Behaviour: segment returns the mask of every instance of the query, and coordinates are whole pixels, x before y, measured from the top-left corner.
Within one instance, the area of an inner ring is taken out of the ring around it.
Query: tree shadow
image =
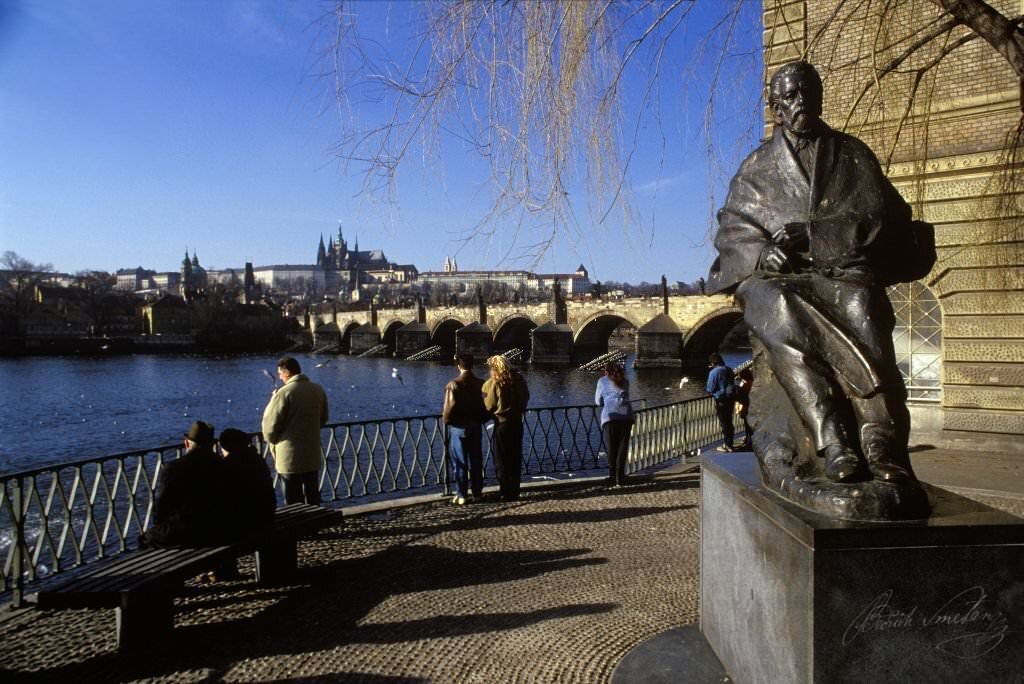
[[[658,507],[623,507],[576,511],[548,511],[533,513],[494,515],[484,513],[471,517],[465,517],[455,520],[447,519],[425,524],[404,526],[395,525],[386,530],[376,531],[371,529],[353,530],[349,533],[329,533],[322,538],[339,540],[350,539],[413,536],[427,536],[443,531],[467,531],[485,529],[503,528],[509,526],[582,524],[618,521],[676,511],[692,509],[695,505],[679,505]]]
[[[649,492],[696,489],[700,486],[697,478],[649,479],[637,478],[625,487],[610,489],[601,484],[583,483],[577,486],[562,486],[554,497],[546,490],[524,492],[520,502],[504,503],[492,501],[457,507],[439,502],[412,513],[409,509],[393,512],[387,519],[391,524],[384,526],[361,525],[360,516],[347,519],[347,527],[343,530],[324,532],[322,539],[350,540],[429,535],[444,530],[466,530],[502,527],[506,525],[605,522],[692,508],[692,505],[657,507],[623,507],[615,505],[597,510],[565,512],[515,513],[529,502],[546,498],[551,499],[579,500],[603,497],[612,499]],[[415,520],[416,524],[401,524],[398,520]]]

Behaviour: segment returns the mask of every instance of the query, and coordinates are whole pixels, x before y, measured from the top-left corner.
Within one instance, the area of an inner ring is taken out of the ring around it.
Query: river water
[[[263,371],[274,374],[276,356],[131,355],[111,357],[28,357],[0,360],[0,384],[5,398],[0,404],[0,475],[43,466],[179,442],[189,423],[200,418],[213,424],[218,432],[228,426],[256,432],[273,384]],[[453,366],[395,360],[309,355],[298,357],[304,371],[327,390],[331,423],[439,414],[443,386],[454,374]],[[531,391],[531,407],[591,404],[597,375],[572,369],[544,370],[527,367],[523,370]],[[704,377],[692,378],[680,387],[680,374],[674,370],[630,370],[631,398],[661,404],[702,395]],[[742,354],[726,355],[727,362],[734,366],[743,359]],[[485,368],[476,371],[485,378]],[[401,379],[392,377],[396,368]]]

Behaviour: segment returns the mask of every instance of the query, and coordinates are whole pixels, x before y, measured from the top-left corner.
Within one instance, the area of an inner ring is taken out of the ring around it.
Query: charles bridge
[[[693,296],[630,298],[612,301],[579,300],[538,303],[512,303],[442,306],[423,306],[342,311],[327,301],[315,307],[300,323],[312,334],[314,349],[356,355],[370,353],[406,358],[432,348],[443,354],[464,351],[481,356],[518,349],[529,354],[532,362],[538,365],[563,365],[592,358],[608,351],[609,339],[615,329],[625,323],[636,329],[636,366],[641,367],[688,367],[702,363],[742,316],[729,295]]]

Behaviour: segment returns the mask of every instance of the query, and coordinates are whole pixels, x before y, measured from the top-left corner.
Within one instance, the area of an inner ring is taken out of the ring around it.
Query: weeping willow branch
[[[453,135],[472,155],[485,163],[492,204],[484,217],[464,233],[464,239],[495,236],[498,224],[518,242],[531,226],[546,225],[550,231],[543,240],[525,240],[524,248],[539,259],[538,249],[562,234],[576,241],[584,236],[582,225],[608,223],[614,209],[621,209],[621,224],[628,229],[639,224],[632,210],[631,167],[649,118],[661,119],[649,112],[670,67],[683,72],[686,64],[666,64],[669,46],[696,4],[693,0],[509,0],[497,3],[474,0],[433,0],[410,6],[423,17],[414,23],[423,28],[397,65],[382,44],[367,39],[356,30],[358,2],[338,0],[332,18],[336,33],[330,56],[339,110],[387,106],[384,123],[365,127],[346,120],[335,153],[346,163],[362,166],[364,193],[393,195],[399,171],[416,144],[429,162],[438,151],[440,134]],[[734,17],[742,3],[725,2],[723,16]],[[715,69],[725,68],[725,55]],[[587,219],[576,215],[586,208]],[[629,98],[627,114],[623,98]]]

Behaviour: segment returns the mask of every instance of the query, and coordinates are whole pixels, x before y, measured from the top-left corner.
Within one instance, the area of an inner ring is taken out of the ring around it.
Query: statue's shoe
[[[866,474],[863,462],[850,448],[837,445],[830,445],[823,450],[825,461],[825,474],[829,480],[839,483],[855,482],[864,479]]]
[[[910,474],[906,469],[892,463],[876,462],[871,462],[868,467],[875,479],[893,483],[908,482],[913,479]]]
[[[893,449],[890,441],[880,437],[865,439],[863,446],[865,456],[868,463],[868,467],[875,479],[892,483],[910,482],[913,478],[908,468],[904,467],[893,462],[892,454]]]

